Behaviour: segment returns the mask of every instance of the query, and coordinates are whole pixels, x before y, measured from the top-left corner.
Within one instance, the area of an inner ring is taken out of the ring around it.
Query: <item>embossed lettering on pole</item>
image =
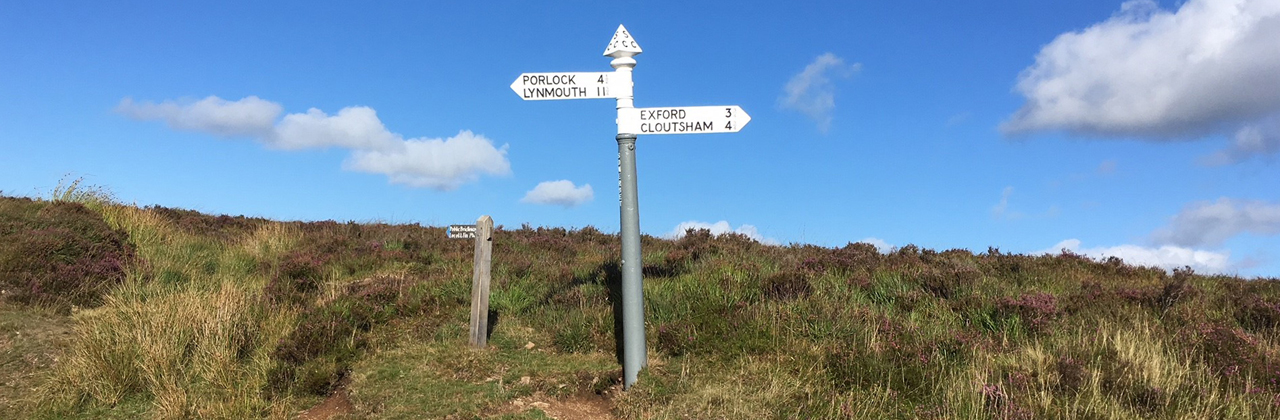
[[[603,54],[612,58],[610,64],[614,71],[601,73],[581,72],[523,73],[510,86],[523,100],[542,100],[616,98],[616,121],[618,129],[615,139],[619,148],[619,175],[622,285],[621,283],[622,343],[621,353],[624,389],[629,389],[637,379],[639,370],[647,364],[642,291],[642,275],[635,156],[637,135],[658,134],[738,133],[750,120],[750,116],[737,105],[642,108],[634,108],[633,70],[637,63],[634,57],[644,51],[623,25],[619,25]]]

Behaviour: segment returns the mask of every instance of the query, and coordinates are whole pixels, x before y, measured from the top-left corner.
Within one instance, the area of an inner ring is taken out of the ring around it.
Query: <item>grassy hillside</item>
[[[477,351],[466,346],[472,248],[468,240],[447,240],[442,228],[407,225],[280,222],[156,207],[141,208],[81,197],[88,205],[0,197],[0,364],[0,408],[27,418],[291,418],[337,393],[344,418],[968,418],[1280,418],[1280,280],[1253,280],[1133,267],[1116,260],[1097,262],[1075,255],[1031,257],[998,252],[934,251],[907,246],[885,255],[862,243],[833,248],[763,245],[741,236],[695,232],[677,241],[643,238],[649,367],[632,390],[620,393],[612,292],[618,281],[618,238],[592,229],[502,228],[495,234],[490,348]]]

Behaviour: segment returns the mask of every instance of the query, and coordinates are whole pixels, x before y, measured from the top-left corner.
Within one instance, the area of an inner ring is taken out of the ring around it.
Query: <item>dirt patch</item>
[[[352,412],[353,407],[349,398],[349,392],[344,386],[335,391],[321,403],[299,414],[296,420],[326,420],[334,417]]]
[[[617,418],[612,414],[613,403],[606,397],[597,395],[575,396],[560,400],[550,398],[540,393],[528,397],[518,398],[510,403],[516,412],[532,409],[538,409],[553,419],[562,420],[612,420]]]

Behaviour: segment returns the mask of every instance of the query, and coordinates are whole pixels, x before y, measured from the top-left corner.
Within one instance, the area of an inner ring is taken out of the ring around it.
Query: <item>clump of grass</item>
[[[766,277],[762,285],[764,298],[775,300],[793,300],[808,297],[812,292],[812,288],[808,276],[802,272],[791,270],[783,270]]]
[[[102,209],[106,221],[129,233],[144,263],[126,266],[127,278],[108,295],[100,308],[77,312],[75,338],[40,393],[44,412],[58,417],[80,415],[138,401],[150,404],[157,418],[219,417],[259,417],[278,409],[254,390],[264,380],[272,363],[265,346],[286,332],[295,314],[291,311],[263,311],[257,300],[264,280],[242,266],[232,270],[233,262],[247,258],[235,249],[216,249],[213,245],[174,229],[167,221],[146,210],[125,206],[109,205]],[[186,280],[177,283],[161,281],[161,273]]]
[[[323,396],[333,391],[349,372],[351,365],[368,345],[367,333],[373,328],[394,318],[421,309],[421,302],[411,302],[404,292],[405,285],[414,281],[390,276],[379,276],[349,285],[339,296],[320,305],[311,307],[300,313],[298,326],[276,345],[272,356],[277,362],[264,389],[268,395],[279,396],[294,394]]]
[[[210,294],[193,290],[154,296],[144,304],[128,298],[109,298],[105,306],[77,314],[76,340],[54,372],[52,380],[41,392],[50,411],[63,415],[90,408],[115,405],[129,399],[140,397],[152,400],[160,418],[181,418],[201,415],[242,416],[257,417],[268,411],[270,403],[255,393],[244,391],[243,385],[262,382],[270,363],[262,349],[263,340],[279,334],[289,314],[267,315],[244,290],[229,284]],[[124,287],[147,287],[134,283]]]
[[[1017,316],[1021,325],[1025,327],[1028,332],[1037,334],[1047,332],[1053,323],[1060,315],[1057,299],[1054,295],[1045,293],[1031,293],[1015,298],[1004,298],[999,300],[996,306],[998,317],[1005,321]]]
[[[78,203],[95,209],[107,205],[117,203],[114,194],[104,187],[95,185],[83,185],[84,177],[79,177],[69,180],[70,175],[62,177],[50,193],[49,201]]]
[[[69,342],[72,323],[69,318],[48,310],[8,304],[0,302],[0,409],[7,418],[29,418],[35,415],[34,397],[31,390],[42,384],[49,369],[58,363],[61,351]]]
[[[292,252],[284,255],[271,279],[266,285],[263,291],[264,300],[270,305],[300,305],[313,298],[325,280],[323,273],[321,269],[325,262],[323,256],[296,252]]]
[[[680,356],[689,352],[694,349],[698,336],[694,325],[690,322],[674,321],[657,326],[656,333],[655,350],[665,353],[671,356]]]
[[[952,264],[944,264],[939,268],[931,267],[920,272],[917,276],[917,281],[924,290],[941,299],[949,299],[958,298],[971,293],[973,287],[982,275],[977,269],[966,265]]]
[[[220,241],[225,241],[243,237],[269,225],[277,228],[283,225],[271,224],[267,219],[238,216],[219,215],[215,216],[203,214],[192,210],[165,207],[154,205],[145,208],[152,214],[168,222],[171,226],[188,234],[197,235]]]

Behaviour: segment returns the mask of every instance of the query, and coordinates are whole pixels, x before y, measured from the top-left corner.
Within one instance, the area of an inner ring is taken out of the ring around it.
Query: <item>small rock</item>
[[[527,385],[531,383],[531,377],[527,376],[520,377],[519,384],[523,385]]]
[[[524,346],[525,349],[529,349],[530,350],[536,347],[534,343],[530,342],[526,342],[528,343]]]

